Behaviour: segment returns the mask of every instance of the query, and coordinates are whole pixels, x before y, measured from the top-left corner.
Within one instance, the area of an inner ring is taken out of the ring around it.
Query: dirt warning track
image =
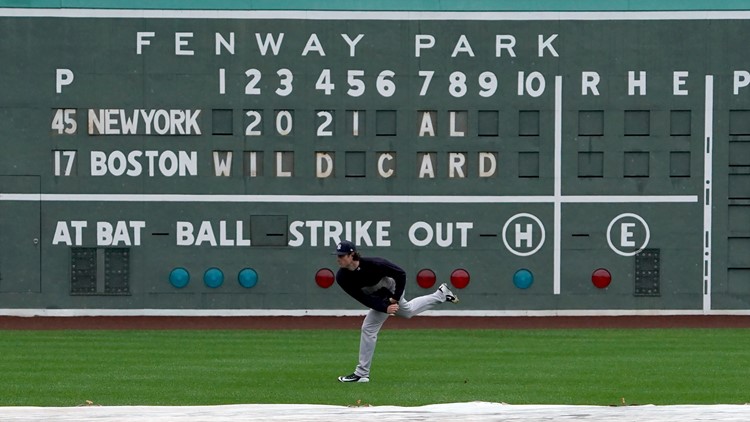
[[[0,316],[0,329],[6,330],[174,330],[229,329],[233,330],[338,329],[359,329],[363,319],[359,316],[336,317],[332,316],[302,316],[298,317],[282,316],[212,317],[174,316],[106,316],[84,317],[28,317]],[[750,328],[750,316],[716,315],[678,315],[674,316],[568,316],[542,317],[459,317],[421,316],[410,319],[392,318],[385,323],[387,329],[537,329],[578,328]]]

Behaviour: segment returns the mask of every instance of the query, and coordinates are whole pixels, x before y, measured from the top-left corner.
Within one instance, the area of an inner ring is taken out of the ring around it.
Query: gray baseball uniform
[[[388,317],[387,308],[391,303],[391,297],[399,303],[399,309],[395,315],[406,318],[410,318],[433,307],[438,304],[446,301],[445,296],[439,291],[407,301],[404,297],[404,292],[406,277],[404,270],[391,262],[382,258],[368,257],[362,257],[359,261],[359,265],[355,270],[339,269],[336,276],[337,283],[351,296],[370,309],[362,324],[359,357],[359,362],[354,374],[360,377],[369,377],[370,369],[379,331]]]

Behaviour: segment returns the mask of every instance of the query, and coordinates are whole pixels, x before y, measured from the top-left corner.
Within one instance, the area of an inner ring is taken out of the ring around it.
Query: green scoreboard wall
[[[750,58],[743,49],[750,32],[750,13],[743,10],[534,10],[319,10],[289,1],[285,10],[231,10],[222,2],[213,10],[177,10],[170,2],[142,5],[145,9],[64,8],[42,2],[31,8],[0,7],[0,307],[8,314],[20,310],[200,310],[222,312],[336,314],[360,309],[332,283],[337,264],[330,253],[342,238],[356,242],[364,255],[384,256],[408,271],[407,297],[417,296],[449,281],[463,299],[451,312],[466,315],[593,313],[745,313],[750,305]]]

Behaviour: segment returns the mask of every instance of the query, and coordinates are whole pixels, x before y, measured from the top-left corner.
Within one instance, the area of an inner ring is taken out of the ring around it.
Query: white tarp
[[[380,406],[366,407],[352,407],[321,405],[297,405],[263,404],[208,406],[116,406],[50,407],[0,407],[0,420],[4,422],[38,421],[55,422],[112,422],[116,421],[141,422],[179,422],[296,421],[325,422],[336,421],[388,422],[393,421],[511,421],[527,422],[536,421],[595,421],[599,422],[618,421],[688,422],[695,421],[750,421],[750,405],[721,405],[625,406],[619,407],[552,405],[510,405],[498,403],[472,402],[468,403],[439,404],[415,407]]]

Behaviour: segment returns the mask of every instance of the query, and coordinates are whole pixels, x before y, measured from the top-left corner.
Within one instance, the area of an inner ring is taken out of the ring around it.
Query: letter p
[[[74,79],[74,75],[70,69],[56,69],[56,93],[61,93],[63,86],[71,85]]]
[[[739,94],[739,89],[746,87],[750,84],[750,72],[743,70],[739,70],[734,72],[733,92],[734,96]]]
[[[427,34],[419,34],[415,36],[415,57],[421,57],[421,49],[429,49],[435,46],[435,37],[431,35]]]

